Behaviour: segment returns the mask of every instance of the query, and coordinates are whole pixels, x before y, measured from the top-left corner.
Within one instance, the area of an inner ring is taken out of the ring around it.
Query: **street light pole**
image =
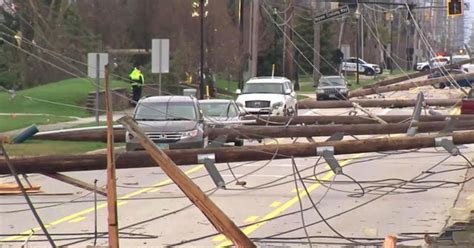
[[[360,15],[359,6],[357,2],[357,8],[355,14],[355,18],[357,19],[356,38],[356,84],[360,84],[359,79],[359,64],[360,50],[359,45],[360,47]]]
[[[205,0],[200,0],[200,6],[199,4],[200,12],[200,88],[199,86],[200,96],[199,94],[200,99],[204,99],[204,88],[205,90],[204,83],[204,14],[205,16],[204,8]]]

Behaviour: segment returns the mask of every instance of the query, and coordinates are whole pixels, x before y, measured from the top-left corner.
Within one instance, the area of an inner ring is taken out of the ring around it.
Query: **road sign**
[[[154,73],[169,73],[169,39],[153,39],[152,42],[152,57],[151,61],[152,63],[151,72]]]
[[[321,22],[337,17],[347,14],[350,12],[349,7],[346,5],[340,8],[331,10],[323,14],[319,15],[318,15],[314,18],[314,22],[317,23]]]
[[[96,78],[97,76],[97,69],[99,72],[99,78],[104,78],[105,76],[104,70],[104,66],[108,64],[108,53],[88,53],[88,77],[92,78]]]

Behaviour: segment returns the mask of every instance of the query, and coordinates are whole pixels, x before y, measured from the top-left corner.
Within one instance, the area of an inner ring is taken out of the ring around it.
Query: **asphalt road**
[[[453,157],[441,149],[423,149],[384,153],[368,153],[336,156],[346,175],[334,176],[323,160],[313,157],[295,159],[295,164],[301,178],[294,172],[295,167],[290,159],[259,162],[216,164],[227,184],[226,189],[216,189],[202,164],[181,167],[238,226],[260,246],[308,246],[308,240],[319,246],[323,244],[338,246],[346,244],[367,245],[378,242],[388,235],[395,235],[406,244],[423,245],[423,236],[414,234],[439,232],[447,223],[449,210],[457,201],[461,185],[456,183],[464,180],[468,168],[466,160],[459,156]],[[180,191],[159,168],[117,170],[119,221],[122,247],[161,247],[167,245],[202,247],[231,245],[229,241],[219,234],[203,215]],[[94,229],[97,221],[97,245],[107,245],[107,216],[105,198],[99,195],[95,204],[92,193],[41,175],[31,175],[29,181],[40,186],[44,194],[31,197],[42,219],[58,245],[70,245],[74,247],[83,247],[94,244]],[[31,247],[45,247],[49,246],[22,196],[1,196],[0,204],[0,247],[19,247],[34,229],[34,235],[28,240]],[[66,173],[68,175],[93,184],[96,179],[98,186],[105,185],[105,171]],[[411,109],[372,109],[375,114],[411,114]],[[348,109],[304,111],[299,114],[347,114]],[[308,142],[304,139],[264,140],[264,143]],[[473,146],[461,146],[462,153],[469,158],[474,156]],[[235,180],[246,182],[245,186],[237,185]],[[94,204],[97,205],[97,220],[94,213]],[[450,109],[439,109],[440,112],[447,113]],[[302,185],[301,181],[305,182],[306,190]],[[2,181],[12,180],[3,177]]]

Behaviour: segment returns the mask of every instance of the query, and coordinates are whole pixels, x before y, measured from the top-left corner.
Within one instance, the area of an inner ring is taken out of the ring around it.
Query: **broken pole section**
[[[367,88],[385,86],[416,78],[424,76],[436,71],[440,69],[441,68],[434,68],[428,71],[422,71],[409,74],[394,78],[378,82],[374,84],[368,85],[363,86],[363,88]],[[461,65],[466,64],[472,63],[474,62],[474,58],[466,60],[465,60],[452,64],[445,66],[444,65],[444,69],[448,69],[459,68]]]
[[[118,218],[117,195],[116,188],[115,158],[114,157],[114,137],[113,128],[112,107],[110,91],[109,78],[109,67],[107,64],[105,67],[105,105],[106,111],[107,133],[107,198],[108,220],[108,236],[109,246],[113,248],[119,248]]]
[[[409,90],[413,88],[430,85],[442,83],[448,83],[452,80],[462,80],[472,78],[474,78],[474,72],[469,74],[461,74],[457,75],[449,74],[452,76],[448,77],[443,77],[437,78],[418,81],[414,81],[386,86],[378,86],[380,87],[375,86],[370,88],[362,88],[350,91],[349,92],[349,98],[364,96],[373,94],[377,94],[396,91],[400,91]]]
[[[59,181],[61,181],[75,186],[81,188],[97,193],[104,196],[108,196],[107,195],[106,191],[102,188],[97,188],[93,185],[84,182],[79,180],[60,173],[43,173],[43,175],[50,177]]]
[[[375,107],[386,108],[395,108],[412,107],[416,105],[416,99],[378,99],[346,101],[339,101],[335,100],[329,101],[319,101],[313,100],[307,99],[309,100],[303,100],[298,102],[298,109],[307,109],[330,108],[349,108],[353,107],[353,102],[354,102],[365,108],[370,107],[377,108]],[[451,107],[456,105],[460,103],[462,99],[425,99],[426,105],[432,106]]]
[[[334,146],[334,155],[386,151],[390,151],[414,149],[419,149],[437,146],[435,139],[444,135],[435,134],[437,135],[430,135],[410,137],[395,137],[375,138],[359,140],[338,141],[276,145],[214,148],[174,150],[167,150],[163,152],[177,165],[192,165],[198,163],[197,158],[199,154],[208,154],[215,153],[215,163],[257,161],[275,159],[287,159],[291,157],[311,157],[316,156],[316,151],[317,147],[326,146]],[[19,174],[70,171],[84,171],[105,169],[106,157],[104,154],[82,154],[78,155],[63,155],[16,158],[12,160]],[[146,152],[138,151],[136,152],[127,152],[118,154],[116,164],[116,169],[151,167],[157,166],[157,164]],[[469,144],[474,143],[474,131],[463,131],[449,134],[452,138],[453,144]],[[5,160],[0,159],[0,174],[10,174]]]
[[[123,117],[117,121],[125,126],[127,130],[139,139],[140,144],[144,147],[146,151],[151,157],[191,201],[195,205],[199,208],[212,224],[215,228],[233,242],[236,247],[256,247],[245,234],[220,210],[218,206],[214,204],[204,192],[185,174],[179,169],[170,157],[155,145],[142,131],[131,117]],[[197,154],[193,157],[197,159]]]

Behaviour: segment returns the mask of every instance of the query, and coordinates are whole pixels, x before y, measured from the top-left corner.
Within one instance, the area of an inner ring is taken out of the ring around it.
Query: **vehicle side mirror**
[[[292,94],[290,93],[292,92],[291,89],[286,89],[285,92],[286,95]]]
[[[240,89],[236,89],[235,93],[238,95],[242,94],[241,90]]]

